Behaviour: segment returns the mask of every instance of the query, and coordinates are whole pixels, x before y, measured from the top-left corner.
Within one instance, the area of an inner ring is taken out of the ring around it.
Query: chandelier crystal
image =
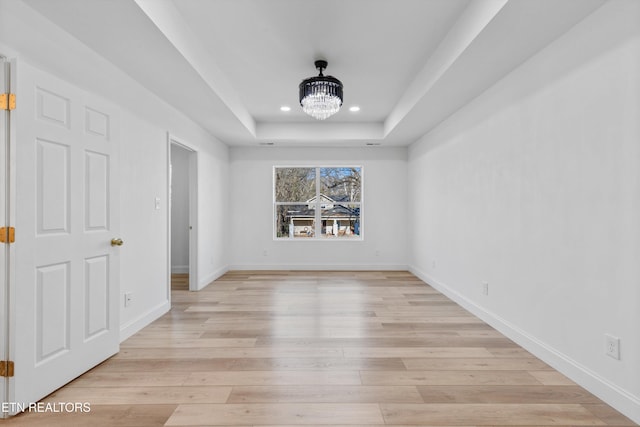
[[[299,86],[299,98],[303,111],[307,114],[319,120],[323,120],[338,112],[343,102],[343,85],[339,80],[331,76],[324,76],[322,72],[327,66],[327,61],[319,60],[314,63],[319,72],[319,76],[309,78],[302,81]]]

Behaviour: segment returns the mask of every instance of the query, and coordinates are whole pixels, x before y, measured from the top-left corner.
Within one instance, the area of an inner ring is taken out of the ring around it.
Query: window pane
[[[276,202],[305,202],[311,199],[315,196],[316,191],[315,172],[315,168],[276,168],[275,173],[275,198]]]
[[[362,180],[362,168],[355,166],[329,167],[274,167],[274,190],[275,237],[282,240],[301,239],[315,240],[320,238],[341,240],[362,238],[361,220]]]
[[[320,190],[321,194],[337,202],[357,202],[361,201],[361,168],[357,167],[334,167],[332,168],[320,168],[320,174],[321,186]]]
[[[315,209],[311,209],[308,205],[276,205],[276,238],[307,238],[314,237],[315,233]]]
[[[322,218],[322,236],[330,238],[349,238],[360,237],[360,204],[351,204],[337,203],[332,206],[326,206],[322,211],[321,220]]]

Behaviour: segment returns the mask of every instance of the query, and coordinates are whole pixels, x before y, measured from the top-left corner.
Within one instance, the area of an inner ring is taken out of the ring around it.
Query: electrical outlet
[[[132,293],[130,292],[124,294],[124,306],[127,307],[131,305],[132,301]]]
[[[605,334],[605,354],[617,360],[620,360],[620,338],[613,336],[609,334]]]
[[[264,249],[266,250],[263,250],[263,256],[268,256],[268,250]]]
[[[482,294],[486,296],[490,295],[489,294],[489,286],[488,282],[482,282]]]

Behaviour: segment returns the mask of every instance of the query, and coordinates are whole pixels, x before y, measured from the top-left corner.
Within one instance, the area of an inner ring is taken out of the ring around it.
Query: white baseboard
[[[174,274],[188,274],[189,272],[189,266],[187,265],[175,265],[171,267],[171,273]]]
[[[328,271],[408,271],[408,265],[390,264],[372,264],[368,265],[354,264],[287,264],[283,265],[279,264],[255,264],[247,265],[243,264],[241,265],[233,265],[229,267],[229,270],[237,270],[241,271],[248,270],[295,270]]]
[[[415,267],[410,265],[409,271],[472,313],[534,355],[598,397],[635,422],[640,424],[640,398],[610,382],[581,364],[497,315],[485,309],[455,290]]]
[[[145,313],[130,321],[120,327],[120,342],[122,342],[136,333],[169,311],[171,306],[169,301],[165,301]]]
[[[223,275],[230,269],[229,266],[225,266],[218,269],[201,279],[199,281],[197,290],[200,290],[204,288]]]

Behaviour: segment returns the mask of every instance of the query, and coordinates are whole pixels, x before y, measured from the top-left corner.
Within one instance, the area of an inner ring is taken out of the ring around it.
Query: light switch
[[[156,210],[160,210],[160,199],[161,198],[157,197],[155,199],[155,208]]]

